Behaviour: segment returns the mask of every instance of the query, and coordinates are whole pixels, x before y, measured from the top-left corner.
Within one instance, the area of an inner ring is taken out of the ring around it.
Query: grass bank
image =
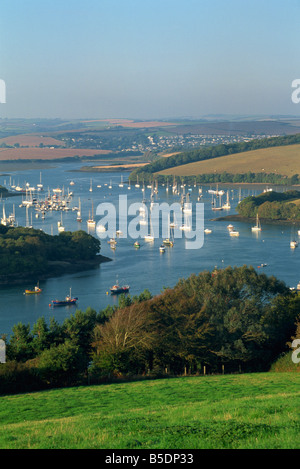
[[[253,449],[294,449],[300,447],[299,435],[300,423],[299,401],[300,391],[300,373],[274,373],[270,372],[239,375],[185,377],[83,387],[77,387],[26,394],[0,397],[0,448],[59,449],[63,448],[106,449]]]

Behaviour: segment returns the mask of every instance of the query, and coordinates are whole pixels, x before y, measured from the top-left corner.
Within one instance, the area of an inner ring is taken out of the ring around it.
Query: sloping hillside
[[[226,172],[232,174],[237,174],[246,173],[249,171],[256,173],[275,173],[290,177],[296,174],[300,174],[300,144],[282,146],[266,148],[240,153],[233,154],[187,164],[167,169],[156,173],[162,175],[191,176],[201,174],[221,173]]]

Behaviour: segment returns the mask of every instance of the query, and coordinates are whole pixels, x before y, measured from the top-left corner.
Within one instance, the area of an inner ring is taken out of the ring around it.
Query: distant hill
[[[299,182],[297,176],[300,172],[299,156],[300,152],[300,133],[293,135],[249,140],[243,142],[205,146],[189,151],[181,152],[166,158],[160,158],[142,169],[134,170],[129,179],[133,182],[137,178],[147,181],[156,178],[162,180],[171,175],[179,178],[188,177],[197,177],[197,182],[203,183],[222,182],[247,182],[290,183],[295,184]],[[244,175],[251,172],[251,176],[245,179]],[[291,177],[295,179],[290,181]]]
[[[201,174],[220,173],[226,172],[232,174],[246,173],[250,170],[255,173],[265,172],[266,173],[276,173],[284,176],[291,177],[296,174],[300,174],[300,144],[294,144],[292,145],[266,148],[228,155],[178,166],[161,171],[159,174],[168,175],[188,176]]]

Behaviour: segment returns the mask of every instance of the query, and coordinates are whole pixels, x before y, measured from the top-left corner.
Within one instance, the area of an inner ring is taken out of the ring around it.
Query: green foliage
[[[13,228],[1,227],[0,232],[0,275],[16,275],[29,273],[33,275],[37,275],[45,273],[49,271],[49,261],[86,261],[93,260],[100,251],[100,241],[94,237],[83,231],[69,232],[63,232],[58,235],[54,236],[49,235],[40,230],[21,227]]]
[[[43,351],[40,355],[37,361],[36,372],[42,381],[53,386],[64,387],[76,383],[79,378],[81,373],[85,370],[85,363],[83,353],[79,346],[74,344],[72,341],[65,341],[64,343],[56,346],[52,346],[48,349]]]
[[[262,218],[277,220],[295,220],[300,219],[300,205],[294,204],[293,201],[300,199],[300,191],[291,190],[286,192],[280,193],[273,191],[266,192],[256,196],[251,196],[247,197],[240,202],[237,207],[237,211],[240,216],[254,218],[257,213],[261,219]]]
[[[300,297],[275,277],[257,273],[253,267],[244,266],[203,272],[180,280],[174,288],[167,288],[160,295],[153,297],[147,289],[138,296],[121,296],[117,307],[108,306],[98,313],[90,307],[85,313],[79,310],[59,324],[52,318],[48,324],[41,317],[31,328],[20,323],[14,326],[10,341],[6,340],[7,356],[10,363],[17,363],[24,366],[15,368],[20,380],[18,391],[29,388],[26,379],[32,380],[34,389],[85,382],[88,373],[89,379],[102,379],[106,375],[114,376],[155,374],[159,376],[167,370],[171,374],[194,373],[203,373],[204,365],[210,372],[221,372],[224,365],[227,371],[266,371],[279,356],[288,351],[288,342],[294,334],[299,335],[300,307]],[[2,370],[0,392],[16,389],[16,383],[11,376],[12,365],[6,364]]]
[[[238,268],[229,268],[212,272],[203,272],[197,276],[193,275],[186,280],[182,280],[172,289],[167,289],[160,295],[143,303],[141,312],[138,303],[123,308],[103,326],[98,326],[95,347],[95,355],[115,367],[109,371],[128,372],[136,373],[140,369],[146,371],[153,368],[170,369],[174,373],[182,373],[184,369],[199,371],[207,364],[211,370],[220,371],[222,364],[227,364],[227,368],[237,370],[241,365],[244,370],[258,370],[267,369],[275,358],[286,349],[286,343],[295,328],[295,322],[300,310],[299,298],[294,296],[283,282],[256,272],[253,268],[244,267]],[[129,337],[137,321],[136,317],[145,319],[139,325],[134,348],[125,347],[121,337]],[[141,340],[141,331],[143,336],[146,340]]]

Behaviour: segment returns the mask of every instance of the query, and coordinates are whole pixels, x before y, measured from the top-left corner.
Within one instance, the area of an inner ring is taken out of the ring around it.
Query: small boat
[[[263,268],[267,266],[267,264],[265,263],[263,263],[259,265],[258,268]]]
[[[97,226],[97,231],[100,232],[104,232],[106,231],[106,227],[104,225],[100,224],[98,225]]]
[[[212,230],[207,228],[203,231],[207,234],[212,233]]]
[[[76,296],[76,298],[72,298],[71,293],[71,289],[70,287],[70,291],[69,295],[66,296],[64,300],[52,300],[51,304],[48,306],[63,306],[74,305],[77,303],[78,299]]]
[[[110,291],[112,295],[115,294],[129,293],[128,292],[131,286],[127,285],[120,286],[118,283],[118,282],[110,288]]]
[[[228,230],[231,231],[235,228],[234,227],[232,224],[229,224],[227,227]]]
[[[290,247],[293,249],[297,247],[298,246],[298,242],[296,241],[290,241]]]
[[[42,289],[38,287],[40,286],[38,285],[36,286],[35,286],[33,290],[31,290],[25,289],[24,295],[25,294],[38,294],[42,292]]]
[[[239,232],[235,230],[232,230],[229,232],[230,236],[234,237],[238,237],[239,236]]]
[[[160,252],[165,252],[165,246],[162,244],[159,248]]]
[[[167,239],[163,240],[163,243],[164,245],[173,247],[174,243],[170,238],[165,238]]]
[[[135,249],[136,248],[140,248],[140,244],[137,240],[134,244]]]

